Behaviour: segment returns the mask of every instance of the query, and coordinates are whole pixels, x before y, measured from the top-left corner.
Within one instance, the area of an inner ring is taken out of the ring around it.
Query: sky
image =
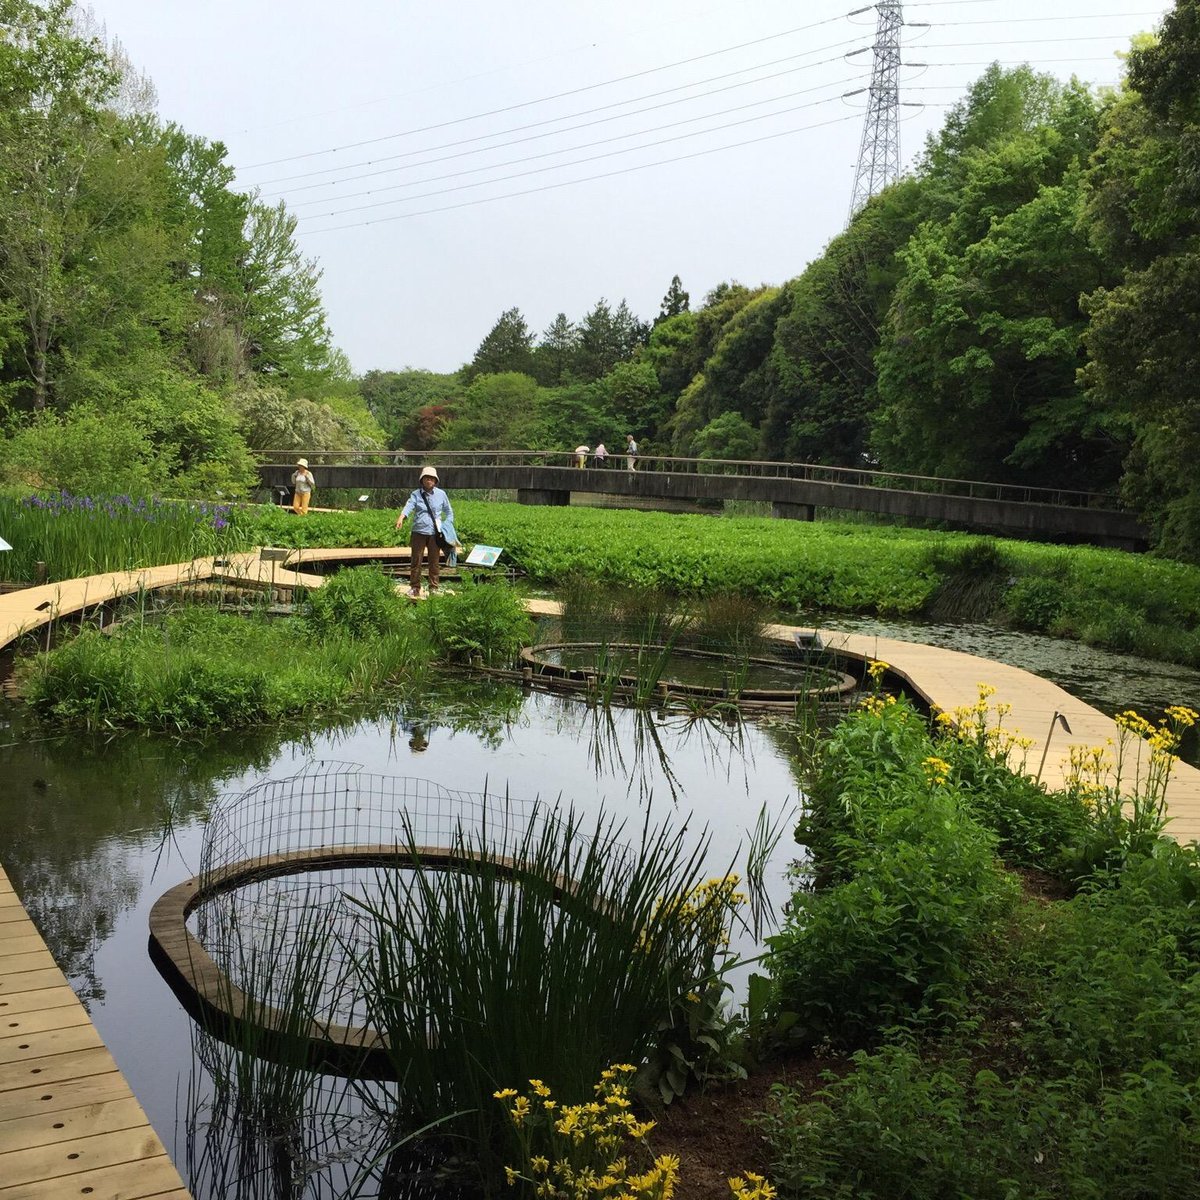
[[[323,269],[322,291],[335,340],[358,372],[414,367],[450,372],[468,360],[502,311],[516,306],[539,334],[560,311],[577,321],[602,297],[650,320],[676,273],[696,305],[722,280],[779,284],[797,275],[846,224],[863,127],[876,10],[833,0],[657,0],[410,3],[398,0],[88,0],[92,11],[157,87],[159,116],[227,147],[238,185],[297,213],[299,247]],[[1050,15],[1038,0],[931,0],[903,5],[900,144],[902,166],[910,165],[947,110],[992,60],[1109,86],[1120,78],[1118,54],[1136,32],[1153,28],[1170,6],[1151,0],[1061,0]]]

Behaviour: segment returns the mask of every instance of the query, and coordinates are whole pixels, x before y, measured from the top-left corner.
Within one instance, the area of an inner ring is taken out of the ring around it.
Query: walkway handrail
[[[1120,509],[1119,497],[1110,493],[929,476],[806,463],[772,461],[694,458],[638,453],[637,470],[666,473],[719,475],[787,479],[928,493],[960,497],[1083,508]],[[574,451],[492,449],[455,451],[415,451],[307,450],[306,456],[312,465],[419,465],[430,461],[438,464],[489,467],[499,466],[576,467]],[[265,466],[291,463],[295,450],[258,450],[253,452]],[[619,448],[610,452],[606,470],[623,468],[624,452]],[[597,469],[593,455],[588,454],[588,468]]]

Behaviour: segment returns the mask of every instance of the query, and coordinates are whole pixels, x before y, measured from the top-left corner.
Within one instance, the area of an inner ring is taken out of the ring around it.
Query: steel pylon
[[[869,98],[856,169],[849,214],[851,219],[870,198],[899,177],[900,169],[899,125],[899,70],[901,63],[901,31],[903,24],[902,3],[898,0],[881,0],[876,4],[877,20]]]

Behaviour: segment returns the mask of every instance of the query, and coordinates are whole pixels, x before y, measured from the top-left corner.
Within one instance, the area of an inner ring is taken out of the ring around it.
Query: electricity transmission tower
[[[903,18],[901,0],[880,0],[875,6],[877,13],[876,39],[873,48],[873,64],[868,103],[856,169],[849,216],[853,217],[871,197],[898,178],[900,166],[899,141],[899,75]]]

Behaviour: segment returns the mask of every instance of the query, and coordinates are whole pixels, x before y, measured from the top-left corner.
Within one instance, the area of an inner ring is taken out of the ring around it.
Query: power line
[[[499,177],[427,192],[404,198],[332,210],[327,213],[312,214],[300,220],[318,219],[382,207],[497,183],[570,167],[634,152],[716,132],[830,103],[856,93],[845,93],[840,95],[793,106],[788,108],[670,137],[639,145],[589,156],[569,162],[536,168]],[[416,186],[425,181],[416,181]]]
[[[1098,20],[1152,17],[1162,17],[1161,11],[1141,11],[1143,12],[1073,14],[1020,18],[992,18],[937,21],[920,24],[933,28],[937,28],[970,25],[995,24],[1012,25],[1026,23],[1081,21],[1092,23]]]
[[[385,223],[490,203],[495,201],[524,196],[632,173],[756,144],[801,132],[858,119],[856,113],[830,120],[703,150],[684,155],[631,166],[612,171],[489,197],[485,197],[450,205],[342,225],[302,231],[307,234],[320,234]]]
[[[692,57],[577,88],[463,117],[360,141],[247,165],[239,170],[249,170],[375,144],[423,132],[427,132],[526,108],[639,78],[777,40],[842,20],[846,14],[840,15]]]
[[[777,96],[773,96],[726,109],[691,117],[657,126],[615,135],[591,142],[554,149],[542,153],[447,173],[441,175],[328,198],[305,201],[288,205],[293,210],[310,205],[335,203],[361,196],[397,190],[470,174],[495,170],[537,160],[592,148],[628,138],[644,136],[698,121],[702,121],[793,98],[832,87],[840,87],[857,82],[857,77],[851,77]],[[771,112],[758,119],[781,114]],[[629,147],[625,152],[643,147]],[[795,109],[784,109],[780,112],[789,112]],[[709,132],[713,130],[701,130],[697,133]],[[728,126],[715,126],[719,129]],[[420,166],[429,164],[412,164]]]
[[[293,180],[311,178],[316,175],[330,174],[363,166],[369,166],[474,143],[529,129],[534,129],[572,119],[651,99],[730,78],[739,75],[788,62],[818,51],[810,51],[800,55],[793,55],[736,71],[681,85],[627,100],[619,101],[574,113],[517,126],[487,134],[426,147],[380,158],[263,181],[260,186]],[[841,54],[830,58],[804,64],[771,74],[724,87],[711,89],[693,96],[672,100],[570,127],[548,131],[535,137],[554,136],[613,120],[619,120],[676,104],[683,103],[743,87],[749,86],[832,63],[844,61],[847,55]],[[366,173],[356,176],[350,175],[297,188],[285,189],[289,193],[327,186],[334,183],[390,173],[394,169],[409,169],[402,167]],[[466,154],[493,150],[535,139],[528,137],[462,152]],[[410,165],[417,166],[463,156],[455,154]],[[860,43],[860,39],[854,39],[844,44],[851,45]]]

